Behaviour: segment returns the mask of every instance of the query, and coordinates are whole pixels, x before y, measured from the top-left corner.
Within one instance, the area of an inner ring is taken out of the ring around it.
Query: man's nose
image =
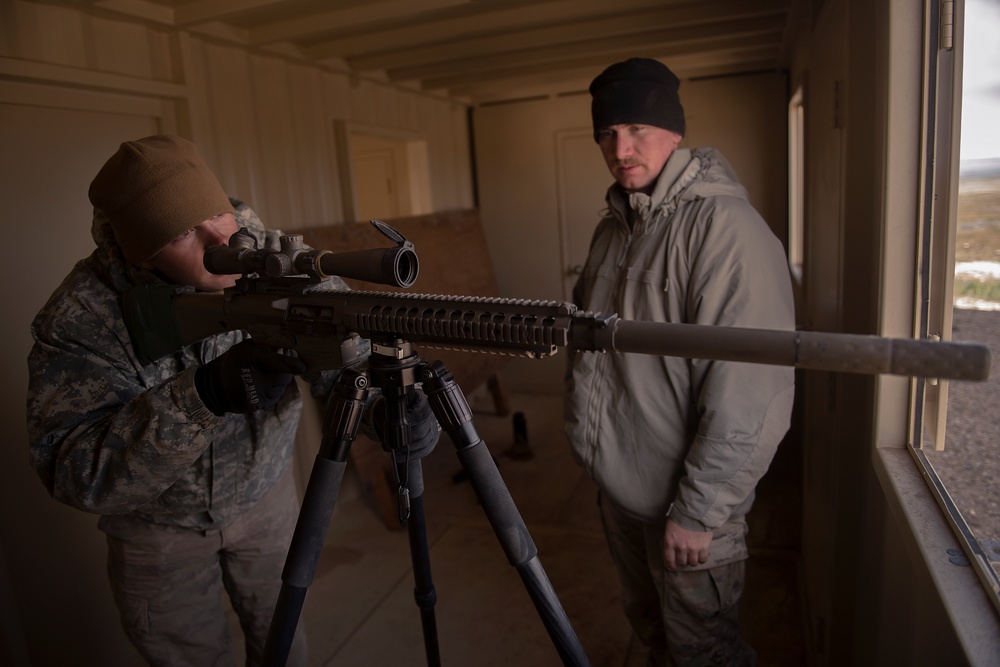
[[[629,157],[633,152],[634,147],[632,142],[629,138],[619,135],[616,140],[615,151],[616,158],[621,159]]]
[[[206,247],[217,245],[224,245],[228,243],[230,235],[225,230],[211,223],[205,225],[205,233],[204,238]]]

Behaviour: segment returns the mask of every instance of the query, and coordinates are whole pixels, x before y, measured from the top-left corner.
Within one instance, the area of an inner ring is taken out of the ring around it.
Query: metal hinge
[[[939,36],[939,49],[947,51],[952,50],[954,42],[954,0],[941,0],[940,5]]]

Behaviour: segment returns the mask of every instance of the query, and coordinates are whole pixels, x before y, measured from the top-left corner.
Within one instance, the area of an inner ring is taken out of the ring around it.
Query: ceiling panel
[[[256,50],[274,52],[323,67],[389,81],[478,104],[521,97],[580,91],[606,64],[638,54],[663,60],[682,78],[723,76],[784,67],[791,0],[461,0],[42,0],[114,17],[164,24]]]

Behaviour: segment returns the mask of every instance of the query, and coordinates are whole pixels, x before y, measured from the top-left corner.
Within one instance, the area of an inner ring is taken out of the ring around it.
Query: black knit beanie
[[[646,58],[632,58],[610,66],[594,79],[589,88],[592,98],[592,115],[595,141],[599,130],[617,124],[645,124],[669,130],[683,136],[685,132],[684,112],[678,94],[680,81],[671,70],[658,61]]]

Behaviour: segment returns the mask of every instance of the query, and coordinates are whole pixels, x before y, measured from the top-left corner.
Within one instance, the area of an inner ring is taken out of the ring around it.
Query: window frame
[[[921,243],[918,280],[919,288],[918,337],[935,340],[952,340],[954,279],[960,152],[964,31],[964,0],[954,3],[928,3],[925,38],[926,59],[925,64],[925,158],[922,162],[924,189],[922,194]],[[946,486],[923,451],[928,446],[938,450],[944,450],[949,382],[918,379],[914,387],[914,416],[908,450],[915,459],[934,497],[959,541],[961,548],[986,590],[996,610],[1000,613],[1000,580],[983,548],[952,499]],[[947,24],[949,17],[953,22],[949,31]],[[949,8],[953,16],[945,16]]]
[[[923,0],[924,13],[914,12],[911,0],[890,0],[890,19],[887,23],[889,58],[886,76],[886,100],[883,249],[879,332],[880,336],[925,338],[929,319],[925,294],[931,285],[921,277],[925,247],[928,242],[935,189],[954,182],[957,194],[957,162],[953,180],[946,176],[948,172],[936,159],[943,146],[957,153],[957,125],[960,96],[941,93],[938,57],[938,14],[941,0]],[[972,568],[956,566],[949,556],[956,549],[964,550],[965,538],[950,519],[947,497],[924,471],[934,470],[922,461],[923,456],[914,445],[926,412],[924,398],[931,383],[914,379],[880,375],[876,380],[875,448],[870,461],[899,531],[897,535],[917,567],[927,573],[971,664],[988,663],[1000,653],[1000,614],[996,603],[997,597]],[[947,142],[943,143],[939,105],[947,103],[951,111]],[[961,0],[955,3],[955,25],[960,28],[965,13]],[[930,164],[944,180],[928,178]],[[960,52],[960,39],[953,47]]]
[[[787,252],[789,268],[794,279],[797,283],[802,283],[805,248],[804,240],[805,220],[805,174],[806,164],[805,85],[799,84],[792,95],[788,105],[788,234]]]

